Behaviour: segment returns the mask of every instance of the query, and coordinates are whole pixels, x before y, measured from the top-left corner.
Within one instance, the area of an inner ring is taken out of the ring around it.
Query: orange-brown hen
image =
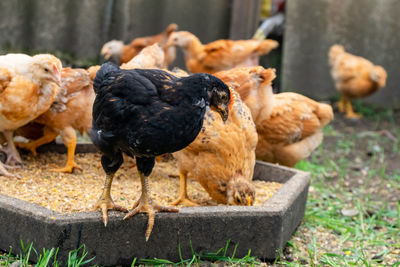
[[[279,43],[275,40],[267,39],[262,41],[256,40],[219,40],[203,45],[195,35],[186,31],[179,31],[171,34],[168,41],[168,45],[179,46],[183,48],[185,56],[187,71],[194,73],[202,72],[207,73],[213,73],[241,66],[258,66],[259,57],[267,54],[273,49],[278,47]]]
[[[59,135],[60,135],[64,144],[67,148],[67,162],[64,167],[52,170],[54,171],[71,173],[74,168],[81,169],[81,167],[75,162],[74,157],[76,145],[76,129],[82,134],[87,133],[91,129],[92,115],[92,108],[95,95],[89,73],[84,69],[62,68],[61,90],[51,108],[33,121],[44,126],[43,136],[35,140],[28,143],[18,143],[19,147],[30,150],[36,156],[36,148],[52,141]]]
[[[248,67],[246,68],[237,68],[227,71],[218,73],[215,75],[226,83],[230,83],[239,93],[243,100],[250,109],[257,128],[258,138],[258,142],[256,150],[256,155],[257,159],[292,167],[299,161],[309,156],[312,152],[322,141],[323,137],[321,129],[333,119],[333,112],[330,105],[319,103],[311,99],[296,93],[287,93],[273,94],[271,85],[272,81],[275,77],[275,69],[265,69],[261,67]]]
[[[112,57],[121,64],[129,61],[139,53],[142,49],[155,43],[157,43],[163,48],[165,55],[164,64],[164,68],[174,61],[176,54],[176,50],[174,47],[166,46],[167,41],[169,36],[172,32],[176,31],[178,27],[176,24],[170,24],[162,33],[152,36],[142,37],[134,39],[130,44],[126,45],[121,41],[114,40],[110,41],[103,45],[101,51],[101,55],[107,60]]]
[[[220,118],[217,113],[209,109],[206,112],[202,130],[195,140],[186,148],[173,154],[177,160],[180,176],[180,186],[178,199],[173,204],[177,205],[181,203],[186,205],[193,206],[198,205],[188,197],[186,187],[186,180],[188,175],[198,181],[205,189],[213,199],[220,203],[235,205],[253,205],[255,194],[255,189],[252,184],[252,180],[255,162],[255,150],[257,142],[257,134],[253,120],[249,109],[242,101],[238,93],[234,92],[235,98],[230,111],[228,119],[225,124]]]
[[[329,55],[329,62],[331,66],[331,75],[335,83],[336,88],[341,94],[341,99],[337,104],[340,112],[346,112],[346,118],[359,118],[361,115],[354,112],[351,103],[351,99],[365,97],[374,93],[386,85],[387,74],[383,67],[372,64],[371,62],[364,58],[347,53],[341,45],[334,45],[330,48]]]
[[[56,97],[59,91],[60,75],[62,65],[60,60],[52,55],[46,54],[37,55],[32,57],[24,54],[8,54],[0,57],[0,132],[3,133],[7,141],[7,148],[3,149],[7,156],[6,164],[10,164],[21,163],[21,159],[13,141],[13,133],[16,129],[33,120],[48,109]],[[0,175],[13,176],[6,169],[8,166],[0,162]]]

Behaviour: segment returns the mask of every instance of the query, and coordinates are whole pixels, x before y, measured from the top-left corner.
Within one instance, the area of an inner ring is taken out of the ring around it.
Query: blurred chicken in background
[[[322,141],[323,137],[322,128],[330,122],[333,118],[333,112],[330,105],[319,103],[311,99],[296,93],[287,93],[273,94],[271,84],[273,79],[276,77],[274,69],[266,69],[258,67],[237,68],[222,72],[216,73],[216,76],[226,83],[231,85],[234,89],[238,91],[241,97],[250,110],[257,129],[258,137],[258,142],[256,150],[256,155],[257,159],[292,167],[299,161],[309,156],[319,145]]]
[[[259,65],[259,58],[264,55],[268,54],[271,50],[276,48],[280,45],[277,41],[268,39],[262,41],[254,40],[228,40],[222,39],[206,44],[202,44],[200,40],[192,33],[185,31],[178,31],[180,32],[175,32],[170,35],[167,45],[174,46],[180,46],[184,51],[187,70],[192,73],[213,73],[241,66],[255,66]]]
[[[165,55],[165,59],[162,67],[167,67],[170,63],[174,61],[176,55],[176,51],[175,47],[169,46],[167,47],[166,45],[168,38],[172,32],[176,31],[178,27],[176,24],[170,24],[162,33],[152,36],[142,37],[134,39],[130,44],[126,45],[121,41],[115,40],[110,41],[104,44],[101,50],[101,55],[107,60],[111,59],[116,63],[120,65],[129,61],[139,53],[142,49],[155,43],[157,43],[161,46],[164,51]]]
[[[383,67],[375,65],[366,59],[346,52],[343,46],[339,45],[333,45],[329,51],[329,63],[331,67],[331,75],[335,83],[335,87],[341,94],[341,99],[337,104],[340,112],[346,112],[346,118],[358,118],[362,116],[354,112],[351,103],[351,99],[365,97],[370,95],[382,88],[386,86],[387,73]]]
[[[61,76],[62,63],[59,59],[52,55],[48,54],[40,54],[32,57],[24,54],[8,54],[0,57],[0,132],[3,133],[7,142],[7,148],[2,150],[6,153],[7,157],[6,164],[0,163],[0,175],[10,176],[14,176],[7,171],[7,164],[21,164],[22,162],[19,154],[13,142],[13,132],[18,128],[33,120],[49,109],[60,90]]]

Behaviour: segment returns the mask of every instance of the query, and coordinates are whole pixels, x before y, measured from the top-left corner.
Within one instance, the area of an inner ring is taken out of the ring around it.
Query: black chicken
[[[206,108],[209,106],[219,112],[224,122],[228,117],[229,105],[231,97],[230,89],[220,80],[214,76],[207,74],[195,74],[187,77],[179,78],[161,70],[146,70],[142,69],[124,70],[111,63],[105,63],[99,70],[94,81],[94,88],[96,95],[93,107],[93,124],[90,134],[92,140],[102,153],[101,163],[106,173],[106,180],[102,195],[96,204],[96,209],[102,208],[103,224],[107,225],[108,218],[107,209],[127,211],[125,208],[115,205],[110,194],[110,190],[114,174],[119,168],[123,161],[122,152],[131,157],[136,156],[136,163],[141,180],[142,192],[141,196],[133,208],[123,219],[127,219],[139,212],[148,212],[148,227],[145,235],[147,241],[154,225],[155,211],[164,211],[177,212],[177,208],[164,207],[153,203],[150,196],[147,178],[151,173],[155,163],[155,157],[162,154],[175,152],[189,145],[196,137],[201,129]]]

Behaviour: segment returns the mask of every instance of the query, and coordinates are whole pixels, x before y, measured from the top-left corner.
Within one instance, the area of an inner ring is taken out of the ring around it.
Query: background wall
[[[40,52],[47,51],[51,52],[58,51],[68,54],[76,58],[89,59],[95,62],[98,58],[100,49],[105,42],[113,39],[122,40],[127,43],[137,37],[156,34],[164,30],[168,24],[173,22],[178,24],[180,30],[187,30],[196,34],[202,42],[206,43],[222,38],[248,38],[254,33],[258,19],[258,11],[260,0],[114,0],[0,0],[0,53],[7,53],[11,51]],[[180,52],[177,65],[183,66],[183,58]]]
[[[376,64],[381,65],[388,71],[387,87],[369,97],[365,101],[387,106],[392,105],[400,108],[400,77],[399,73],[400,59],[400,0],[386,0],[382,1],[372,0],[363,0],[359,1],[349,0],[288,0],[286,8],[286,25],[283,62],[283,90],[290,91],[297,91],[318,99],[324,99],[337,95],[329,72],[328,59],[328,51],[331,45],[337,43],[342,44],[348,52],[365,57]]]

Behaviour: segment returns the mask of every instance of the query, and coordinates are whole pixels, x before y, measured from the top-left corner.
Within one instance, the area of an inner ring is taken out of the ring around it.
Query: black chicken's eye
[[[44,68],[44,71],[47,72],[50,70],[48,68]]]
[[[224,101],[228,100],[227,99],[227,94],[226,96],[225,94],[221,96],[221,99]]]

